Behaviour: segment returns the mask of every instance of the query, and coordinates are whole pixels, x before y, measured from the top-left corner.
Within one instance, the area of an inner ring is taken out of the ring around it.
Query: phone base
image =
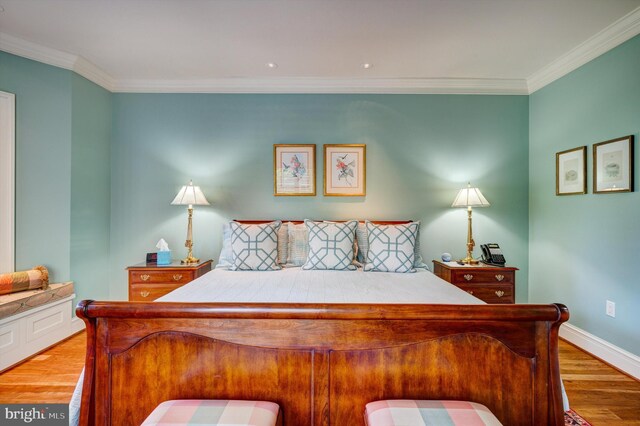
[[[494,263],[484,260],[482,260],[481,263],[486,265],[500,267],[505,267],[505,263]]]

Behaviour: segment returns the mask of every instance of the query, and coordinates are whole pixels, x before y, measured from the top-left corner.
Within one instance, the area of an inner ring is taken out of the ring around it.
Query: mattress
[[[436,276],[429,271],[421,269],[414,273],[397,273],[350,271],[318,270],[304,270],[298,266],[275,271],[231,271],[223,269],[216,269],[156,300],[158,302],[228,302],[251,303],[350,303],[411,304],[416,303],[435,304],[480,304],[485,303]]]
[[[8,317],[63,298],[74,294],[74,287],[72,282],[58,283],[50,284],[47,290],[38,289],[13,293],[0,296],[0,319]]]

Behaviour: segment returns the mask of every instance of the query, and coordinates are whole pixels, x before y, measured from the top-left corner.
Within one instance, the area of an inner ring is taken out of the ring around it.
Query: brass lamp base
[[[475,265],[479,264],[479,261],[470,257],[467,257],[458,261],[461,263]]]
[[[181,260],[181,264],[195,264],[199,263],[200,259],[190,256],[186,258]]]
[[[191,215],[189,216],[188,231],[188,235],[189,239],[186,240],[185,245],[188,249],[188,253],[186,258],[181,260],[181,264],[195,264],[199,263],[199,259],[194,257],[192,252],[193,242],[191,239],[192,232],[191,231]]]

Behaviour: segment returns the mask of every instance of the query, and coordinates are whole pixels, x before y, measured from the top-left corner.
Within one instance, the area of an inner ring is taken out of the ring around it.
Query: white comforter
[[[393,304],[416,303],[451,304],[478,304],[484,302],[448,283],[426,270],[419,269],[416,273],[395,273],[352,271],[314,270],[304,270],[298,267],[274,271],[257,272],[251,271],[231,271],[223,269],[216,269],[158,299],[159,302],[235,302],[248,303],[253,302],[276,303],[384,303]]]

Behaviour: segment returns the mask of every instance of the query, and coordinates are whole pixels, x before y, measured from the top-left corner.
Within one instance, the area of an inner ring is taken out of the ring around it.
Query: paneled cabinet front
[[[467,265],[462,266],[454,262],[442,262],[433,260],[434,273],[441,278],[455,285],[463,290],[488,303],[497,304],[515,303],[515,272],[519,269],[512,267],[498,267],[480,264],[471,266]]]
[[[183,265],[176,263],[170,265],[162,266],[143,264],[132,266],[127,268],[129,275],[129,301],[152,301],[182,286],[203,275],[211,270],[211,259],[194,265]]]

